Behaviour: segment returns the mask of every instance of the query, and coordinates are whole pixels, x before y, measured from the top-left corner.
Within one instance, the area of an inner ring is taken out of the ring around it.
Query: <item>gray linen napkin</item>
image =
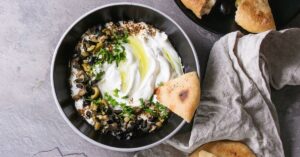
[[[193,126],[191,133],[184,133],[178,134],[164,144],[148,150],[138,152],[135,156],[183,156],[191,152],[201,145],[211,141],[221,140],[225,139],[241,141],[248,145],[255,153],[259,157],[283,157],[284,153],[279,133],[278,119],[275,107],[271,100],[271,87],[279,89],[286,85],[300,85],[300,29],[291,29],[279,32],[275,31],[266,32],[254,35],[244,35],[239,32],[230,33],[223,37],[215,43],[211,51],[207,67],[205,78],[203,82],[201,102],[194,119]],[[172,145],[175,149],[166,144]]]

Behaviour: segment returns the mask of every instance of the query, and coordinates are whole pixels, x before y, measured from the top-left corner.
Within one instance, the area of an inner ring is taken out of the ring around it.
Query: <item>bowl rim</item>
[[[201,78],[200,75],[200,67],[198,59],[198,56],[193,45],[191,41],[185,32],[179,25],[179,24],[167,15],[161,11],[150,6],[138,3],[126,2],[115,2],[117,3],[112,3],[104,5],[102,5],[91,10],[85,13],[78,18],[65,30],[63,34],[60,38],[58,43],[57,44],[52,57],[51,64],[50,78],[51,84],[52,95],[55,101],[55,103],[59,111],[59,112],[65,121],[72,129],[74,131],[80,136],[87,141],[97,146],[110,150],[122,152],[133,152],[151,148],[159,144],[168,139],[178,132],[183,126],[186,123],[183,119],[182,121],[170,134],[159,140],[153,143],[143,146],[131,148],[123,148],[115,147],[103,144],[94,140],[90,138],[84,134],[77,128],[73,125],[63,111],[59,102],[58,101],[57,96],[55,91],[54,82],[53,75],[54,77],[54,66],[59,48],[62,42],[66,36],[75,25],[83,19],[87,17],[89,15],[101,9],[109,7],[121,5],[125,5],[136,6],[146,8],[155,11],[169,20],[179,29],[184,36],[192,50],[196,64],[196,67],[199,78]]]

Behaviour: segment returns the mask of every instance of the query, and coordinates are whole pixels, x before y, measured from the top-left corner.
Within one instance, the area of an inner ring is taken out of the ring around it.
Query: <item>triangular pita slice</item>
[[[237,0],[236,3],[237,9],[235,17],[235,21],[238,22],[236,23],[246,30],[250,32],[255,33],[263,32],[269,30],[275,30],[276,28],[271,9],[269,5],[268,0]]]
[[[168,108],[173,112],[184,119],[185,121],[189,122],[191,121],[198,106],[200,101],[200,82],[198,76],[196,72],[189,72],[176,78],[165,83],[161,86],[157,88],[156,92],[157,100],[162,104]]]

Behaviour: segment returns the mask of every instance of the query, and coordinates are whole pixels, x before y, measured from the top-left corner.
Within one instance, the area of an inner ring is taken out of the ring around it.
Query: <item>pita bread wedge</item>
[[[161,86],[156,89],[156,95],[159,102],[168,108],[173,112],[184,119],[185,121],[189,122],[191,121],[198,106],[200,101],[200,82],[198,76],[196,72],[189,72],[175,79],[169,81],[165,83]]]
[[[235,19],[236,23],[246,30],[250,32],[255,33],[263,32],[269,30],[275,30],[276,28],[271,9],[269,5],[268,0],[238,0],[236,1],[237,9]]]
[[[210,153],[218,157],[256,157],[254,153],[248,148],[248,146],[240,142],[234,141],[229,141],[225,140],[227,141],[217,141],[208,143],[203,145],[194,151],[189,157],[200,157],[199,155],[200,151],[204,150],[205,151]]]
[[[209,14],[209,13],[211,9],[214,5],[216,1],[217,0],[181,0],[181,1],[185,6],[186,7],[191,10],[192,10],[195,15],[199,18],[203,17],[202,16],[202,15]]]

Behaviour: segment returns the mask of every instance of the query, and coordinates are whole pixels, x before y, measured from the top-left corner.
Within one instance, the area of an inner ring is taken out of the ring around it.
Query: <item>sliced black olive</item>
[[[117,115],[113,114],[113,121],[117,123],[120,123],[120,119]]]
[[[153,116],[151,116],[147,119],[151,122],[155,122],[157,119],[157,117]]]
[[[121,111],[123,110],[114,110],[113,112],[117,114],[117,115],[123,112]]]
[[[92,95],[94,91],[93,90],[91,86],[86,86],[86,89],[87,95]]]
[[[137,122],[138,125],[141,125],[143,123],[143,119],[138,119]]]
[[[79,63],[73,63],[72,67],[76,69],[80,69],[81,67]]]
[[[108,107],[106,111],[106,112],[108,115],[112,115],[113,112],[111,107]]]
[[[109,115],[108,118],[109,121],[114,121],[113,115]]]
[[[88,111],[85,112],[86,117],[89,119],[92,117],[92,112],[88,110]]]
[[[141,128],[142,131],[144,132],[148,132],[150,129],[150,125],[146,125],[146,126]]]
[[[83,107],[89,106],[90,104],[90,102],[86,100],[84,100],[83,103]]]
[[[89,58],[87,59],[89,64],[92,65],[95,63],[96,59],[95,57],[89,56],[91,57],[87,57]]]
[[[82,88],[80,89],[84,88],[84,85],[81,83],[77,83],[76,86],[78,88]]]

